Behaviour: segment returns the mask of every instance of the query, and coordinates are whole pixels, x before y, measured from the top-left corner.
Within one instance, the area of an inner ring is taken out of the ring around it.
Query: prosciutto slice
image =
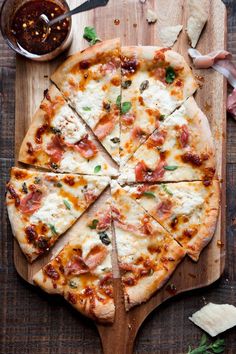
[[[188,52],[193,61],[195,68],[200,69],[206,69],[211,67],[218,72],[225,76],[230,84],[234,89],[232,93],[229,96],[227,102],[227,111],[233,115],[236,120],[236,67],[231,60],[232,60],[232,54],[224,50],[212,52],[205,55],[201,55],[201,53],[194,49],[189,49]]]

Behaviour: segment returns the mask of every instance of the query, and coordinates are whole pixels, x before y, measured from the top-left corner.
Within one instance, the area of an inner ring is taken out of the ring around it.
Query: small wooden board
[[[18,56],[16,63],[16,96],[15,151],[16,162],[20,145],[27,130],[34,112],[42,99],[43,92],[50,84],[49,77],[58,65],[65,60],[66,56],[86,47],[87,43],[83,39],[83,30],[86,25],[94,26],[100,38],[105,39],[120,37],[123,45],[161,45],[158,35],[159,29],[164,26],[183,24],[186,28],[187,9],[186,0],[148,0],[144,5],[138,0],[110,0],[107,7],[74,16],[73,20],[74,38],[70,50],[52,62],[42,63],[33,62]],[[225,258],[225,247],[219,247],[219,241],[225,246],[225,176],[226,154],[225,146],[226,136],[226,83],[221,75],[212,70],[197,71],[196,74],[205,76],[203,86],[196,94],[196,100],[209,119],[216,144],[218,169],[218,175],[222,182],[221,209],[216,232],[214,238],[210,244],[203,252],[197,265],[186,257],[177,269],[169,282],[175,285],[177,293],[209,285],[219,278],[224,268]],[[132,352],[134,339],[140,326],[149,313],[160,304],[173,295],[167,291],[167,286],[165,286],[145,304],[135,308],[128,313],[125,313],[121,293],[119,277],[115,281],[115,296],[117,301],[115,322],[113,326],[107,326],[97,325],[101,337],[104,353],[128,354]],[[210,15],[209,20],[199,42],[198,50],[203,53],[225,48],[226,44],[226,8],[220,0],[202,0]],[[51,254],[37,261],[32,265],[28,264],[21,252],[16,241],[14,247],[14,259],[17,272],[27,281],[32,283],[32,275],[47,262]],[[188,44],[186,32],[183,30],[174,48],[183,55],[191,65],[187,54]],[[148,8],[154,9],[158,16],[157,23],[148,25],[146,21],[146,12]],[[66,234],[53,250],[53,254],[68,237]],[[69,0],[69,4],[72,9],[78,5],[78,0]],[[119,25],[115,25],[116,19],[120,20]]]

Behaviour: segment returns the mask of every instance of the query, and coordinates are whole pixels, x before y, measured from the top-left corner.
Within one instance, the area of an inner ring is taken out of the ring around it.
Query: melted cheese
[[[35,213],[31,215],[30,219],[30,223],[34,224],[38,224],[40,221],[48,226],[53,225],[58,233],[64,232],[68,227],[75,219],[77,213],[73,210],[72,205],[70,210],[66,208],[62,198],[56,193],[51,193],[44,198],[42,202],[42,206]]]
[[[64,105],[60,110],[53,120],[52,123],[53,127],[57,128],[61,131],[64,141],[71,144],[74,144],[82,139],[86,134],[86,130],[84,125],[82,124],[69,107]]]
[[[174,213],[177,215],[188,215],[194,212],[196,212],[196,209],[202,206],[204,202],[204,200],[201,195],[198,194],[200,193],[196,193],[193,191],[182,190],[177,187],[172,187],[172,186],[168,188],[173,194],[175,201],[177,205],[174,209]]]

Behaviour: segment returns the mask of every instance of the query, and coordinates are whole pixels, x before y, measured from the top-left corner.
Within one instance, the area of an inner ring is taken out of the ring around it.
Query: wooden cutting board
[[[16,97],[15,150],[16,162],[20,145],[27,130],[34,112],[38,106],[43,96],[43,92],[49,85],[49,76],[67,55],[86,47],[87,43],[83,38],[83,30],[86,25],[94,26],[100,38],[105,39],[120,37],[123,45],[161,45],[158,35],[160,27],[172,25],[183,24],[186,28],[187,8],[185,0],[147,0],[145,4],[141,4],[139,0],[110,0],[107,7],[74,16],[73,20],[74,38],[70,51],[50,63],[39,63],[27,60],[18,56],[16,62]],[[196,100],[209,119],[216,144],[218,169],[218,175],[222,182],[221,205],[221,210],[215,235],[213,240],[203,252],[198,263],[194,263],[186,257],[169,281],[162,289],[145,304],[132,309],[129,313],[125,313],[120,286],[119,276],[116,271],[115,282],[116,314],[115,323],[111,326],[98,325],[104,353],[131,354],[135,337],[140,326],[149,313],[167,299],[181,292],[198,288],[209,285],[219,278],[224,268],[225,256],[225,176],[226,154],[225,146],[226,134],[226,83],[221,75],[212,70],[198,71],[195,74],[204,75],[203,87],[196,93]],[[220,0],[202,0],[210,14],[208,22],[199,42],[198,50],[203,53],[225,48],[226,44],[226,8]],[[15,241],[14,257],[15,265],[18,272],[27,282],[32,283],[32,275],[47,262],[52,253],[30,265],[26,261]],[[186,32],[183,30],[174,48],[181,53],[191,65],[187,54],[188,44]],[[152,9],[157,13],[158,19],[155,24],[147,24],[145,15],[148,8]],[[59,247],[69,238],[70,230],[57,244],[53,251],[54,255]],[[72,9],[83,1],[72,0],[68,3]],[[168,284],[174,284],[176,292],[170,292]],[[78,222],[83,222],[83,217]]]

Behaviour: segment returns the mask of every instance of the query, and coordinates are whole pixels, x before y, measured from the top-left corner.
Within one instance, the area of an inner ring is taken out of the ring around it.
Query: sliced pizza
[[[181,55],[167,48],[134,46],[122,48],[122,89],[121,112],[121,141],[120,145],[121,165],[125,163],[135,151],[160,124],[164,117],[169,115],[178,107],[190,96],[194,93],[197,88],[196,82],[191,70]]]
[[[203,113],[197,105],[194,99],[191,97],[177,110],[164,120],[151,136],[147,140],[133,155],[122,170],[119,180],[121,183],[128,182],[145,182],[172,181],[211,180],[214,176],[216,167],[214,143],[207,117]]]
[[[51,86],[51,88],[45,92],[45,97],[35,115],[21,146],[19,156],[19,161],[44,168],[50,169],[57,172],[68,172],[85,174],[114,175],[117,173],[116,168],[112,167],[102,154],[94,140],[93,136],[87,131],[85,126],[78,117],[68,105],[60,92],[55,86]]]
[[[120,139],[119,118],[120,112],[118,103],[121,92],[120,48],[120,39],[113,39],[102,42],[75,54],[63,63],[51,77],[52,80],[62,92],[65,97],[69,99],[71,103],[78,113],[88,125],[116,162],[119,162],[119,145]]]
[[[132,197],[139,202],[142,207],[153,217],[183,246],[187,253],[193,260],[197,261],[202,250],[210,241],[214,234],[218,217],[220,193],[219,181],[215,180],[210,182],[205,181],[185,182],[151,185],[141,185],[131,188]]]
[[[111,220],[110,205],[104,205],[91,217],[87,217],[85,224],[80,225],[80,220],[74,225],[73,236],[68,243],[59,253],[55,258],[54,258],[37,273],[33,277],[34,282],[38,285],[45,291],[52,294],[60,294],[79,311],[89,317],[102,322],[113,322],[115,310],[113,295],[113,282],[111,258],[112,246]]]
[[[113,200],[112,209],[112,214],[114,222],[119,265],[124,292],[125,303],[125,307],[127,311],[132,307],[148,300],[152,295],[156,291],[167,281],[185,254],[184,250],[170,235],[162,226],[158,223],[134,200],[130,194],[130,187],[121,188],[117,182],[112,182],[112,196]]]
[[[11,178],[7,186],[7,191],[6,200],[9,218],[11,223],[13,233],[27,259],[31,262],[36,259],[39,255],[44,254],[56,241],[81,215],[97,198],[107,186],[110,178],[94,176],[81,176],[69,174],[63,174],[45,173],[21,169],[14,167],[11,171]]]

